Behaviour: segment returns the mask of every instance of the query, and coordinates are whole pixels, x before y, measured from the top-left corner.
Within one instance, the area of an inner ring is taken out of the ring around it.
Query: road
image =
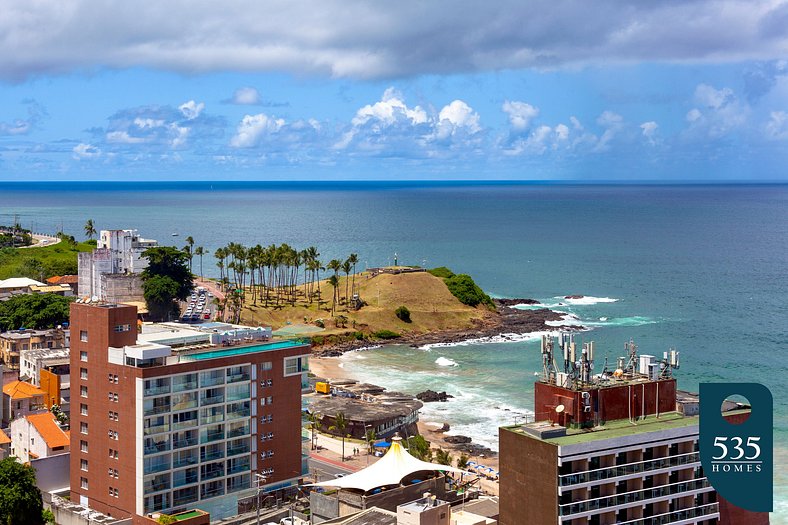
[[[327,461],[313,456],[309,458],[309,472],[314,476],[316,481],[324,481],[336,477],[336,474],[349,474],[354,472],[353,469],[336,465],[332,462]]]

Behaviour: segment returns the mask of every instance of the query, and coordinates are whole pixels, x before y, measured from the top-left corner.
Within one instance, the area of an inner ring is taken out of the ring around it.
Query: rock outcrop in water
[[[417,394],[416,397],[419,400],[425,402],[446,402],[450,398],[455,397],[449,394],[448,395],[445,391],[439,392],[434,391],[429,389],[425,391]]]

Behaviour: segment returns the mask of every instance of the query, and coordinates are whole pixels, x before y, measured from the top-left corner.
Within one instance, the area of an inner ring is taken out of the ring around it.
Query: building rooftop
[[[327,525],[397,525],[397,517],[396,513],[383,509],[374,507],[352,515],[336,518],[322,522]]]
[[[186,361],[211,359],[222,358],[239,355],[276,350],[286,348],[308,345],[309,343],[304,340],[297,339],[293,340],[285,340],[247,346],[223,348],[202,352],[195,352],[186,354],[180,356],[181,360]]]
[[[38,349],[21,350],[21,354],[28,360],[41,359],[58,361],[55,363],[47,363],[50,364],[62,364],[69,363],[70,352],[70,348],[42,348]]]
[[[37,396],[45,396],[46,394],[43,390],[29,383],[16,380],[18,381],[13,381],[3,386],[3,393],[16,400],[27,399]]]
[[[328,415],[342,412],[349,420],[363,421],[371,423],[394,418],[398,416],[406,416],[422,407],[423,403],[412,397],[408,399],[386,400],[376,397],[374,401],[365,401],[357,399],[342,397],[320,397],[310,399],[310,412]]]
[[[29,339],[31,336],[36,337],[45,336],[56,331],[57,329],[38,330],[28,329],[24,329],[22,330],[13,330],[0,333],[0,337],[7,339],[13,339],[18,340]]]
[[[28,278],[23,277],[16,278],[11,278],[3,280],[0,280],[0,289],[7,288],[18,288],[32,286],[44,286],[44,283]]]
[[[12,443],[10,438],[5,432],[1,431],[0,432],[0,445],[8,444]]]
[[[57,424],[55,416],[50,412],[43,412],[45,413],[25,416],[29,422],[33,425],[46,443],[49,448],[64,447],[69,446],[70,442],[68,434],[61,429]]]

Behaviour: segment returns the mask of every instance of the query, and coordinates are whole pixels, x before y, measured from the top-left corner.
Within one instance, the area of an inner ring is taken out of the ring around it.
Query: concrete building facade
[[[158,241],[141,238],[136,230],[102,230],[95,251],[88,253],[80,253],[78,257],[78,285],[79,295],[83,297],[92,297],[109,302],[142,301],[142,289],[139,275],[147,266],[147,259],[141,255],[147,249],[158,245]]]
[[[157,512],[173,513],[183,509],[200,508],[216,519],[237,514],[239,500],[255,495],[255,480],[261,480],[265,491],[296,484],[302,474],[301,429],[301,383],[307,368],[308,345],[293,340],[179,351],[163,344],[137,341],[136,310],[133,306],[77,303],[71,305],[73,399],[71,414],[72,429],[71,500],[113,517],[145,516]]]
[[[67,348],[69,341],[69,332],[61,328],[42,330],[23,329],[21,330],[11,330],[6,332],[0,333],[0,356],[4,365],[9,369],[20,370],[20,357],[22,352],[27,350],[58,349]]]

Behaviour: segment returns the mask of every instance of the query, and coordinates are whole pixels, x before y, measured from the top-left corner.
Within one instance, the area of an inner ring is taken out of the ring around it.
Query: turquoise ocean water
[[[149,184],[65,183],[29,184],[0,183],[0,224],[10,223],[16,214],[24,227],[51,232],[60,228],[80,238],[85,221],[92,218],[98,229],[137,228],[143,236],[182,247],[188,234],[211,251],[231,241],[247,244],[287,243],[299,249],[316,244],[324,261],[358,252],[362,267],[392,264],[395,252],[401,264],[445,266],[470,275],[493,296],[534,298],[574,316],[592,330],[581,335],[582,340],[595,340],[599,367],[607,354],[613,363],[627,340],[634,338],[641,352],[659,355],[673,346],[681,352],[681,369],[676,372],[680,388],[694,390],[702,381],[757,381],[766,384],[774,394],[777,471],[775,479],[775,522],[788,521],[788,479],[779,471],[788,465],[788,262],[788,185],[660,186],[488,184],[326,183],[237,183]],[[449,403],[427,406],[424,419],[452,424],[454,432],[473,436],[476,441],[497,446],[496,428],[532,408],[534,373],[540,369],[537,340],[525,336],[427,348],[388,347],[345,355],[342,365],[356,377],[412,393],[427,388],[446,390],[457,398]],[[210,257],[204,257],[205,274],[218,274]],[[561,297],[580,293],[589,299],[572,303]]]

